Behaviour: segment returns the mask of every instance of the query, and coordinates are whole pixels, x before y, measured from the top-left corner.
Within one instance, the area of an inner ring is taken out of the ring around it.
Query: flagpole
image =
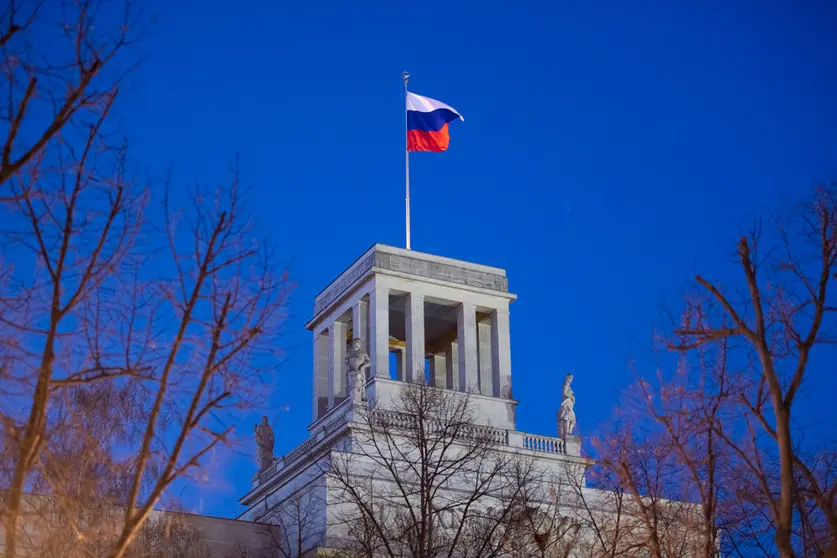
[[[409,142],[408,137],[407,102],[408,82],[410,75],[407,71],[402,73],[402,78],[404,83],[405,97],[405,177],[406,195],[405,199],[406,219],[406,249],[411,250],[411,239],[410,206],[410,184],[409,161]]]

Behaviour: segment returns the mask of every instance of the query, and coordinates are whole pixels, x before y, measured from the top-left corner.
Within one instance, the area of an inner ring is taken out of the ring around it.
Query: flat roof
[[[424,278],[437,280],[504,293],[508,293],[508,281],[504,269],[469,262],[380,244],[375,244],[366,251],[322,290],[315,298],[314,315],[316,315],[353,285],[370,270],[375,268],[409,274]]]

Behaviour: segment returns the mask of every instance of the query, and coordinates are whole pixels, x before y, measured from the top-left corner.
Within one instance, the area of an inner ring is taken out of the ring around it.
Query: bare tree
[[[775,544],[781,557],[796,555],[793,542],[797,515],[798,490],[797,473],[806,480],[806,491],[817,507],[829,532],[830,548],[837,548],[837,523],[830,486],[822,486],[821,480],[798,455],[792,428],[793,404],[807,374],[812,353],[816,347],[836,344],[835,319],[837,308],[833,293],[837,277],[837,186],[817,186],[809,198],[792,208],[788,215],[776,220],[777,234],[773,237],[762,235],[759,229],[739,240],[736,257],[741,273],[742,294],[697,275],[697,295],[686,299],[686,309],[668,346],[685,353],[724,339],[734,342],[742,353],[740,361],[750,366],[753,380],[739,398],[754,423],[771,441],[778,459],[776,482],[765,470],[765,462],[756,455],[750,456],[739,446],[738,454],[751,472],[757,473],[774,529]],[[755,431],[750,431],[750,449],[765,448]]]
[[[325,525],[322,521],[324,517],[325,503],[317,490],[306,490],[295,493],[285,501],[276,504],[272,510],[259,520],[270,525],[264,527],[265,533],[270,542],[269,548],[262,551],[262,555],[279,558],[295,558],[306,556],[321,544],[325,533]]]
[[[5,124],[6,133],[0,156],[0,201],[18,201],[21,191],[13,192],[9,187],[21,173],[29,173],[40,164],[45,150],[52,141],[63,135],[65,140],[73,135],[65,128],[77,118],[97,118],[116,95],[124,73],[132,67],[133,62],[126,60],[130,45],[140,36],[139,13],[134,12],[129,2],[107,2],[31,0],[10,0],[0,15],[0,48],[3,76],[0,80],[0,116]]]
[[[685,471],[677,460],[674,445],[666,433],[644,428],[640,423],[623,420],[616,427],[611,435],[599,437],[596,441],[600,464],[605,474],[613,476],[613,483],[619,486],[626,498],[623,517],[629,518],[632,539],[628,546],[629,550],[637,549],[655,558],[678,556],[694,556],[702,545],[701,533],[695,526],[695,520],[699,515],[699,508],[688,501],[686,488],[690,486],[684,476]]]
[[[775,496],[779,478],[779,453],[744,398],[757,380],[750,363],[745,360],[734,365],[733,339],[724,338],[703,345],[676,360],[673,373],[666,373],[664,366],[654,375],[642,376],[624,396],[612,432],[595,439],[597,462],[588,475],[592,483],[603,491],[592,491],[578,484],[574,488],[586,530],[595,534],[589,554],[607,556],[661,555],[716,556],[779,555],[775,541]],[[826,518],[806,481],[811,474],[817,477],[816,491],[828,486],[825,495],[834,498],[832,461],[827,449],[803,452],[797,448],[794,458],[800,463],[795,472],[796,497],[795,501],[794,548],[803,556],[827,556],[832,551]],[[616,510],[615,516],[597,510]]]
[[[124,233],[100,261],[81,249],[79,259],[64,257],[63,262],[78,261],[82,271],[63,282],[46,281],[42,290],[30,289],[25,296],[8,297],[20,306],[8,306],[19,320],[5,322],[10,328],[28,332],[33,338],[7,338],[14,352],[10,377],[19,383],[21,404],[3,410],[4,424],[16,449],[6,516],[7,556],[14,556],[24,486],[32,471],[53,472],[58,470],[49,456],[48,410],[69,388],[107,379],[120,389],[135,390],[134,438],[121,440],[110,459],[100,465],[113,467],[113,479],[120,478],[117,502],[123,512],[120,530],[108,553],[122,557],[169,485],[200,465],[201,458],[228,437],[237,412],[259,401],[258,380],[261,372],[276,367],[276,336],[284,319],[285,302],[289,287],[284,273],[277,272],[271,246],[257,237],[252,220],[243,208],[236,170],[229,185],[210,193],[195,191],[185,211],[175,210],[167,197],[165,204],[164,248],[142,253],[133,253]],[[45,333],[53,348],[46,361],[31,349]],[[28,325],[43,321],[45,311],[51,329],[43,332]],[[66,486],[54,482],[47,488],[60,499]],[[72,250],[74,255],[80,244],[62,241],[58,250]],[[21,206],[33,216],[27,202],[30,191],[22,191]],[[43,230],[53,232],[57,229],[48,217],[43,217]],[[109,241],[112,228],[107,223],[99,233]],[[20,411],[29,405],[28,419],[19,422]],[[126,224],[134,235],[139,217]],[[51,252],[45,247],[38,253],[45,261]],[[56,234],[61,240],[69,237],[61,229]],[[72,430],[68,444],[80,433]],[[39,216],[49,216],[54,212],[44,210]],[[36,241],[35,248],[50,245]],[[105,240],[95,246],[111,246]]]
[[[832,557],[837,556],[837,546],[831,532],[830,521],[837,512],[837,451],[833,446],[826,448],[818,448],[808,452],[796,451],[796,457],[801,462],[797,474],[797,498],[796,505],[800,518],[798,529],[803,548],[812,550],[807,555],[827,556]],[[830,508],[828,512],[823,512],[823,506]]]
[[[669,495],[699,505],[699,517],[681,518],[697,540],[701,541],[701,549],[693,549],[693,554],[710,558],[717,555],[719,548],[717,533],[719,524],[718,505],[723,477],[730,473],[731,455],[718,432],[721,423],[730,423],[735,402],[735,388],[741,381],[740,375],[729,370],[728,355],[728,339],[721,339],[717,343],[705,345],[695,350],[693,362],[681,357],[673,375],[665,375],[661,369],[654,378],[639,378],[634,389],[637,397],[623,410],[639,421],[647,420],[658,429],[653,439],[670,459],[667,464],[670,474],[681,484]],[[646,456],[646,462],[658,457],[657,447],[653,453],[645,448],[634,454],[639,457]],[[629,485],[628,490],[633,494],[635,490]]]
[[[127,324],[146,323],[143,335],[127,326],[117,338],[151,368],[150,405],[144,418],[144,432],[134,460],[122,531],[110,557],[120,558],[170,483],[199,465],[201,458],[230,435],[235,410],[245,411],[259,398],[259,373],[276,368],[278,349],[275,341],[284,320],[289,285],[285,273],[277,272],[275,257],[269,244],[255,236],[254,223],[242,206],[242,195],[238,190],[238,173],[235,169],[230,185],[213,192],[211,197],[196,191],[186,212],[174,211],[167,197],[165,204],[166,232],[175,278],[158,283],[157,304],[147,300],[129,307],[142,310],[131,314]],[[138,338],[143,340],[139,347],[130,343]],[[226,421],[220,413],[232,413]]]
[[[78,541],[99,537],[88,519],[96,505],[109,512],[118,507],[121,520],[102,552],[123,557],[168,486],[200,465],[202,456],[227,439],[236,411],[259,399],[254,385],[262,371],[275,366],[275,335],[283,318],[288,285],[284,274],[276,270],[274,254],[257,232],[242,203],[236,170],[229,186],[195,192],[189,200],[164,200],[165,222],[155,230],[147,214],[147,192],[133,180],[125,143],[107,124],[125,74],[133,65],[123,54],[139,33],[136,16],[129,2],[14,1],[3,12],[0,21],[2,117],[7,123],[0,164],[0,210],[5,265],[0,276],[0,366],[3,472],[5,556],[14,557],[25,528],[21,524],[26,490],[46,493]],[[84,429],[85,414],[79,411],[79,396],[91,397],[89,403],[111,404],[104,391],[131,396],[125,429],[109,429],[92,439]],[[111,384],[100,391],[80,389],[101,382]],[[91,485],[90,478],[105,479],[101,487]]]
[[[626,497],[623,488],[616,478],[600,467],[591,466],[585,473],[597,488],[589,488],[581,481],[581,477],[576,475],[567,475],[567,482],[573,502],[571,508],[575,522],[581,526],[585,536],[579,537],[578,546],[585,555],[597,558],[613,558],[627,556],[633,556],[636,551],[636,537],[637,523],[627,510]]]
[[[151,518],[145,522],[134,542],[124,556],[128,558],[210,558],[212,554],[205,538],[205,534],[201,528],[189,521],[188,517],[176,512],[166,512]]]
[[[112,383],[104,382],[66,389],[51,404],[44,445],[39,455],[39,460],[29,480],[30,493],[23,496],[21,504],[21,545],[27,555],[60,556],[87,556],[104,550],[106,542],[113,539],[113,528],[118,519],[120,493],[124,493],[124,483],[128,471],[114,462],[113,451],[118,442],[131,436],[132,425],[131,421],[130,388],[119,389]],[[12,469],[17,456],[14,443],[3,447],[13,451],[0,454],[5,469]]]
[[[31,492],[24,495],[22,506],[21,550],[27,555],[48,556],[59,558],[78,558],[105,555],[115,542],[123,512],[124,499],[131,476],[130,461],[118,459],[118,447],[136,442],[141,411],[137,404],[137,385],[117,386],[115,382],[100,382],[63,389],[50,406],[46,440],[30,482]],[[167,512],[153,517],[144,525],[127,555],[133,558],[157,556],[168,556],[174,558],[202,558],[209,555],[200,527],[186,520],[188,516]]]
[[[336,492],[333,503],[346,538],[346,544],[357,556],[470,557],[502,556],[515,534],[512,525],[526,501],[526,492],[538,479],[538,473],[530,460],[502,451],[498,444],[505,432],[475,424],[470,400],[466,394],[435,388],[421,382],[403,385],[391,403],[372,402],[360,412],[361,428],[356,428],[343,451],[333,452],[326,476]]]
[[[582,548],[582,524],[574,516],[572,509],[567,504],[567,498],[573,496],[562,476],[543,475],[536,483],[526,478],[513,481],[519,482],[524,486],[523,495],[506,528],[504,550],[506,555],[516,558],[569,558],[576,555]],[[564,474],[580,485],[582,471],[567,469]]]
[[[106,370],[75,355],[77,367],[65,368],[61,363],[83,337],[80,315],[91,294],[107,285],[125,258],[138,231],[144,195],[133,186],[126,163],[124,147],[104,128],[124,75],[132,65],[123,54],[138,34],[137,19],[127,3],[10,1],[0,16],[0,45],[3,75],[0,79],[1,117],[6,123],[0,158],[0,220],[3,226],[6,269],[0,285],[0,380],[3,384],[4,404],[0,410],[5,446],[17,457],[10,464],[3,518],[6,529],[6,555],[15,556],[21,502],[29,472],[37,466],[45,440],[51,394],[60,387],[134,372],[123,368]]]
[[[140,227],[144,196],[133,187],[125,165],[124,150],[98,149],[103,124],[112,103],[112,97],[104,112],[90,125],[80,152],[63,145],[56,147],[56,171],[41,176],[34,166],[24,186],[13,186],[16,200],[8,222],[19,227],[4,231],[17,264],[7,284],[9,288],[0,299],[0,338],[6,363],[2,371],[6,394],[0,416],[17,447],[18,455],[9,487],[5,520],[7,528],[6,555],[14,557],[19,506],[28,474],[35,466],[44,445],[50,399],[58,390],[69,386],[122,376],[140,376],[144,374],[130,361],[122,361],[116,366],[106,366],[92,353],[81,354],[82,349],[103,325],[90,322],[86,314],[92,299],[107,289],[115,287],[117,274],[130,251]]]
[[[675,350],[674,355],[658,352],[659,370],[655,375],[637,374],[637,381],[618,409],[618,418],[611,434],[596,439],[597,464],[591,477],[621,499],[618,509],[625,521],[603,530],[600,524],[608,519],[588,511],[587,520],[606,555],[631,554],[638,547],[652,556],[698,555],[709,557],[721,553],[736,556],[830,555],[835,550],[835,485],[831,461],[833,439],[817,445],[791,429],[791,405],[804,379],[813,347],[834,344],[833,304],[827,287],[833,283],[837,248],[837,196],[833,187],[815,189],[813,197],[777,222],[779,233],[771,246],[769,236],[755,233],[740,241],[737,258],[743,272],[743,296],[697,277],[698,290],[685,298],[685,310],[676,320],[673,335],[663,336],[663,348]],[[610,535],[616,528],[622,531],[619,537]]]

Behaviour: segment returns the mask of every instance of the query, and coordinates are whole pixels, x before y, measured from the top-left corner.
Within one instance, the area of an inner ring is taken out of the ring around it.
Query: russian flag
[[[453,108],[439,101],[408,92],[406,100],[407,118],[407,151],[420,151],[439,152],[447,150],[450,138],[448,127],[448,123],[456,119],[465,120],[462,116]]]

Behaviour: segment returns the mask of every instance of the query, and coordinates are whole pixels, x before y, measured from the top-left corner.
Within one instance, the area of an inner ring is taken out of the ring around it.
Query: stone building
[[[306,326],[313,334],[313,411],[308,440],[261,470],[252,478],[252,488],[239,499],[247,509],[238,517],[242,520],[273,523],[279,515],[305,503],[306,546],[315,549],[340,548],[343,534],[334,520],[335,493],[323,464],[330,453],[346,450],[340,441],[348,439],[359,425],[357,408],[373,401],[379,408],[390,406],[407,383],[421,379],[435,388],[469,394],[475,426],[490,433],[499,450],[534,459],[541,468],[561,476],[570,467],[579,473],[582,485],[585,461],[581,456],[581,439],[570,432],[562,438],[519,431],[516,426],[510,339],[509,306],[517,297],[510,292],[505,270],[377,244],[364,253],[316,296],[312,317]],[[369,365],[364,370],[361,402],[352,397],[347,352],[351,339],[360,339],[361,348],[368,353]]]

